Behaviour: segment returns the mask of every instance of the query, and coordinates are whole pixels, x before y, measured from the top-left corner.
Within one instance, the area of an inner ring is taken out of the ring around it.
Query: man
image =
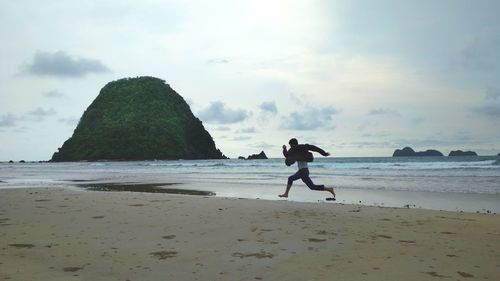
[[[333,196],[333,200],[335,200],[335,193],[333,187],[327,187],[323,185],[317,185],[313,183],[309,176],[309,171],[307,162],[313,162],[313,155],[309,151],[317,152],[324,156],[329,156],[330,154],[322,149],[316,146],[307,144],[298,144],[297,139],[293,138],[289,141],[290,148],[288,151],[286,145],[283,145],[283,154],[285,157],[285,162],[287,166],[291,165],[295,162],[297,162],[298,170],[295,174],[289,177],[285,192],[278,197],[287,198],[292,185],[295,180],[301,179],[311,190],[324,191],[330,192]]]

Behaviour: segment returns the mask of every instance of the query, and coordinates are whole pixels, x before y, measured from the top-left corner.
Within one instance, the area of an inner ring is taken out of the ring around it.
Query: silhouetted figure
[[[333,187],[327,187],[324,185],[318,185],[314,184],[309,176],[308,162],[313,162],[313,156],[310,151],[317,152],[324,156],[329,156],[330,154],[322,149],[316,146],[307,144],[298,144],[297,139],[293,138],[289,141],[290,148],[288,151],[286,145],[283,145],[283,154],[285,157],[285,162],[288,167],[296,162],[297,162],[298,170],[297,172],[289,177],[285,192],[278,197],[282,197],[287,198],[292,185],[295,180],[301,179],[311,190],[324,191],[330,192],[333,196],[334,199],[336,195]]]

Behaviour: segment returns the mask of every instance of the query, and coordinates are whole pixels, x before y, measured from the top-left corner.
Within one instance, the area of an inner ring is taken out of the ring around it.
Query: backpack
[[[298,145],[298,146],[291,148],[288,152],[287,156],[285,160],[285,165],[290,166],[296,162],[297,161],[308,162],[312,162],[314,161],[314,157],[312,153],[308,151],[307,146],[305,145]]]

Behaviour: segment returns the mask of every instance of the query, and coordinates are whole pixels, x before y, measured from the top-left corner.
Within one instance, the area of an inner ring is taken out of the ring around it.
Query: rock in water
[[[443,156],[443,154],[439,151],[431,149],[424,151],[420,151],[416,152],[410,147],[406,147],[401,150],[400,149],[396,149],[393,154],[393,157],[402,157],[421,156]]]
[[[451,151],[448,156],[477,156],[477,153],[473,151],[467,151],[457,150],[453,150],[455,151]]]
[[[268,158],[265,153],[266,152],[262,151],[258,154],[253,154],[248,156],[246,160],[265,159],[269,159]]]
[[[111,82],[104,86],[97,97],[83,114],[73,134],[53,156],[51,161],[110,160],[141,160],[164,159],[221,159],[226,158],[216,147],[214,141],[199,119],[194,116],[185,100],[161,79],[150,77],[139,77],[137,78],[126,78]]]
[[[413,156],[415,155],[415,151],[410,147],[406,147],[402,149],[396,149],[393,154],[393,157],[398,157]]]

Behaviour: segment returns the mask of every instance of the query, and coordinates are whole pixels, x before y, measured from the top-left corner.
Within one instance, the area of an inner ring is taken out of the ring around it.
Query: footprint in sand
[[[474,275],[464,272],[458,271],[457,273],[461,276],[465,278],[475,277],[474,276]]]
[[[0,218],[0,225],[12,225],[9,223],[10,219],[8,218]]]
[[[177,256],[178,252],[174,251],[160,251],[156,252],[153,252],[149,254],[159,259],[160,260],[164,260],[168,258],[172,258]]]
[[[371,236],[372,239],[383,238],[388,239],[392,239],[392,237],[387,235],[379,234],[381,235],[375,235]]]
[[[268,258],[273,258],[274,256],[274,254],[267,252],[261,250],[259,253],[249,253],[245,254],[245,253],[236,252],[231,255],[234,257],[245,258],[250,257],[254,257],[259,259]]]
[[[311,242],[323,242],[327,240],[325,239],[311,238],[309,238],[308,241]]]
[[[64,267],[63,270],[65,272],[75,272],[83,269],[83,267]]]
[[[417,242],[413,240],[398,240],[398,242],[403,243],[409,244],[413,244]]]
[[[9,244],[9,246],[17,248],[32,248],[36,246],[32,244],[31,244]]]
[[[427,274],[433,277],[444,278],[451,278],[451,276],[440,275],[439,273],[435,272],[423,272],[421,273]]]

